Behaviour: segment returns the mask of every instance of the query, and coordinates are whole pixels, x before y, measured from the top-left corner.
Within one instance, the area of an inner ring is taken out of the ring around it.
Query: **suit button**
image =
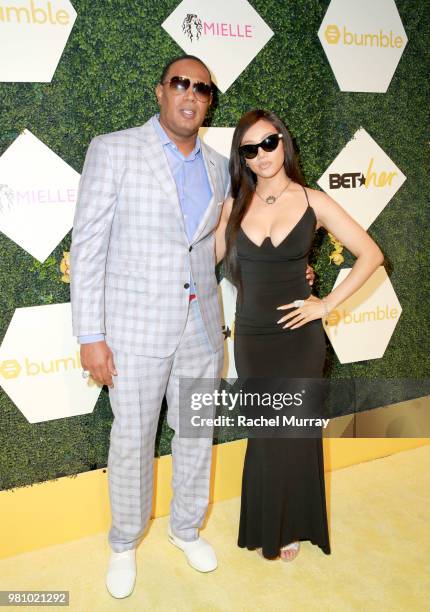
[[[185,283],[184,286],[185,289],[187,289],[191,286],[190,285],[189,283]]]
[[[191,245],[189,248],[189,252],[191,252],[193,247]]]

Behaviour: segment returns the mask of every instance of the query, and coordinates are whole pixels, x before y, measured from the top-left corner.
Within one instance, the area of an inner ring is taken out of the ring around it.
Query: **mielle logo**
[[[367,323],[373,321],[381,321],[391,319],[397,319],[399,316],[399,312],[397,308],[393,308],[386,304],[385,307],[381,307],[377,306],[376,309],[365,311],[366,310],[361,311],[351,312],[344,309],[340,311],[335,309],[336,310],[331,311],[326,319],[327,325],[332,326],[336,326],[341,322],[345,324],[355,324]]]
[[[36,202],[41,204],[45,203],[76,202],[77,192],[75,188],[59,188],[57,189],[43,188],[35,190],[17,191],[16,190],[15,195],[17,203],[23,202],[28,203]]]
[[[388,185],[391,186],[394,178],[399,175],[397,171],[382,171],[378,173],[373,169],[374,159],[372,156],[369,163],[366,174],[358,172],[350,172],[341,174],[337,173],[329,173],[329,185],[330,189],[349,188],[353,188],[364,185],[367,189],[371,186],[378,188],[382,188]]]
[[[63,26],[70,24],[71,16],[65,9],[56,10],[53,6],[53,2],[49,1],[37,6],[33,0],[29,0],[27,6],[18,6],[14,4],[0,4],[0,23],[25,23],[39,25],[47,24]]]
[[[331,24],[326,27],[324,34],[326,40],[328,44],[334,45],[340,42],[347,46],[381,47],[382,48],[402,48],[404,45],[404,39],[400,36],[395,36],[392,30],[390,30],[389,34],[384,34],[381,28],[378,33],[357,33],[348,31],[344,25],[341,31],[336,24]]]
[[[5,212],[6,208],[10,211],[14,205],[28,204],[71,203],[76,202],[77,192],[76,188],[49,188],[31,189],[20,191],[15,191],[6,184],[0,184],[0,213]]]
[[[236,24],[220,22],[207,22],[203,20],[196,14],[187,14],[182,23],[182,30],[192,43],[194,39],[199,40],[201,36],[214,36],[236,38],[253,38],[253,26],[249,24]]]
[[[33,361],[26,357],[21,365],[16,359],[5,360],[0,363],[0,373],[5,379],[9,380],[17,378],[21,375],[32,377],[40,375],[52,374],[74,370],[81,369],[80,353],[77,350],[75,358],[69,356],[64,358],[52,359],[47,363],[40,361]]]

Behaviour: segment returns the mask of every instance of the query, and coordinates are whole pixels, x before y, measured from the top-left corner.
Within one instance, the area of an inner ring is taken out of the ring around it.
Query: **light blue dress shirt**
[[[180,152],[178,148],[165,132],[159,121],[159,115],[155,115],[151,120],[162,144],[171,172],[176,184],[179,200],[183,215],[185,228],[190,243],[212,197],[212,192],[205,165],[199,137],[197,137],[193,151],[186,157]],[[104,340],[104,333],[89,335],[79,336],[78,340],[81,344],[100,341]],[[190,293],[195,293],[194,281],[190,276]]]

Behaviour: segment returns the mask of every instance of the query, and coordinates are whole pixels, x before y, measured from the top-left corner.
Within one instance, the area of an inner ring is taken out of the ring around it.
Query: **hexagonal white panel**
[[[26,129],[0,157],[0,230],[42,263],[57,245],[72,228],[76,203],[80,175],[48,147]]]
[[[9,82],[50,82],[58,64],[76,19],[76,12],[69,0],[3,0],[0,4],[0,56],[2,60],[0,64],[0,81]]]
[[[224,277],[219,284],[218,289],[222,311],[223,327],[223,332],[225,340],[224,347],[224,362],[222,372],[222,378],[236,378],[237,374],[234,359],[234,346],[233,348],[235,320],[236,300],[237,292],[234,286]]]
[[[200,138],[219,153],[229,159],[230,155],[232,139],[235,128],[225,127],[202,127],[199,131]]]
[[[92,412],[102,389],[92,381],[82,378],[82,370],[79,345],[73,336],[72,331],[70,303],[58,304],[16,309],[0,348],[0,382],[4,390],[29,422],[33,423],[80,415]]]
[[[341,91],[370,92],[386,92],[408,40],[394,0],[331,0],[319,30],[318,35]]]
[[[221,91],[225,92],[260,51],[274,34],[271,30],[247,0],[218,0],[214,2],[210,0],[183,0],[164,22],[162,26],[185,52],[200,57],[208,66],[212,73],[212,78]]]
[[[405,176],[377,143],[364,129],[360,128],[323,174],[317,182],[323,190],[335,200],[365,229],[369,227],[395,194],[406,179]]]
[[[402,309],[391,283],[383,266],[380,266],[362,287],[349,298],[328,314],[327,323],[323,323],[326,332],[340,362],[345,363],[381,358],[384,354],[401,314]],[[340,270],[333,289],[337,287],[350,273],[351,267]]]

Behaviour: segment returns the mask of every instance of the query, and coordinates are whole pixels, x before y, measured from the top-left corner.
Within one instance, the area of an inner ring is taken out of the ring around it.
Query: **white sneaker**
[[[106,579],[106,585],[109,592],[114,598],[124,598],[131,594],[134,588],[136,575],[136,548],[119,553],[113,552],[111,554]]]
[[[169,524],[168,531],[169,541],[184,552],[190,566],[201,572],[209,572],[215,570],[217,567],[217,559],[214,551],[211,545],[204,539],[200,537],[196,540],[190,542],[183,540],[173,535]]]

